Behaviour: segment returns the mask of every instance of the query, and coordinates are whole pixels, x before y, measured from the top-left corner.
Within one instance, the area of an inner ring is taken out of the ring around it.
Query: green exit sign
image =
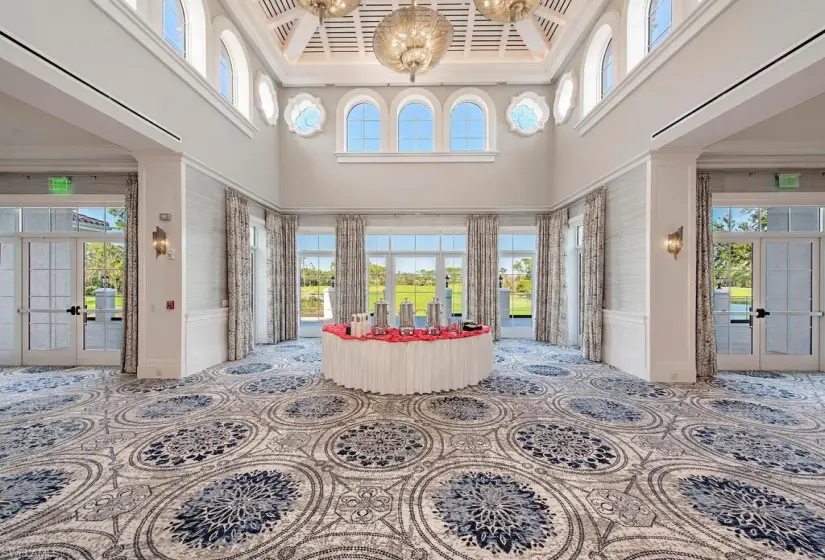
[[[795,189],[799,188],[799,182],[800,174],[781,173],[776,175],[776,184],[778,188],[783,189]]]
[[[48,177],[49,185],[49,189],[50,193],[57,194],[67,194],[71,193],[72,187],[72,179],[69,177]]]

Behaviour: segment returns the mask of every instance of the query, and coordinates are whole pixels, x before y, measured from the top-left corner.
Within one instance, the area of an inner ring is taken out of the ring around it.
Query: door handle
[[[762,319],[771,314],[771,313],[762,308],[757,308],[756,311],[756,318]]]
[[[68,313],[72,315],[77,315],[79,311],[80,307],[76,305],[77,306],[73,306],[66,310],[66,313]]]

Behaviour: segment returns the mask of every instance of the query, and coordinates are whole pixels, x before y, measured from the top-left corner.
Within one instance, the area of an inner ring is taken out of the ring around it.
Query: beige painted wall
[[[281,89],[279,99],[281,107],[286,107],[289,98],[305,91],[321,98],[327,113],[327,121],[321,133],[307,139],[289,132],[287,126],[279,124],[280,150],[281,206],[290,209],[399,209],[410,208],[466,210],[480,209],[541,208],[548,203],[553,126],[550,121],[544,131],[529,137],[522,137],[510,131],[505,119],[505,111],[512,97],[529,89],[547,97],[548,103],[552,102],[549,87],[496,86],[484,88],[494,101],[497,112],[497,138],[499,155],[494,163],[343,164],[336,161],[336,108],[340,100],[351,88]],[[389,106],[401,88],[376,88]],[[443,103],[457,87],[428,88]]]

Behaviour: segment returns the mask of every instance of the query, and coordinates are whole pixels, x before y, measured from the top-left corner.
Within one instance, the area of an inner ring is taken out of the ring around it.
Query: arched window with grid
[[[418,101],[414,101],[403,106],[398,115],[398,152],[434,152],[434,122],[432,109],[427,105]]]
[[[450,151],[483,151],[487,149],[487,119],[484,109],[476,103],[469,101],[463,101],[456,104],[453,108],[450,115]]]
[[[368,152],[379,152],[381,144],[381,117],[379,109],[375,104],[367,102],[359,102],[350,109],[347,115],[347,152],[357,153]]]

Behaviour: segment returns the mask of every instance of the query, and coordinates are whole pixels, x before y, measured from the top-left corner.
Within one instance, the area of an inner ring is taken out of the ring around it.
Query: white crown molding
[[[575,126],[576,131],[583,136],[647,80],[685,46],[689,42],[737,0],[703,0],[682,23],[673,29],[670,33],[656,49],[648,54],[620,81],[615,85],[612,91],[595,105]]]
[[[215,169],[188,154],[184,153],[181,156],[185,164],[214,179],[219,182],[240,192],[248,198],[266,209],[272,209],[278,211],[282,211],[278,205],[267,198],[260,195],[241,185]]]
[[[0,171],[9,172],[137,172],[137,162],[129,152],[118,146],[110,145],[90,145],[44,146],[0,146]]]
[[[825,142],[796,142],[741,140],[727,140],[712,145],[705,150],[697,161],[698,168],[703,170],[744,169],[756,170],[761,169],[767,170],[778,169],[825,169]]]
[[[704,156],[697,161],[698,170],[786,170],[809,169],[825,169],[825,154],[815,155],[775,155],[771,156],[759,155],[724,155],[720,154]]]
[[[549,207],[535,206],[524,207],[520,206],[508,207],[504,206],[482,207],[476,207],[468,206],[460,209],[453,207],[441,208],[437,207],[429,208],[424,207],[406,208],[400,211],[392,208],[372,208],[360,207],[290,207],[281,209],[282,213],[296,214],[300,216],[325,216],[343,214],[356,214],[368,216],[388,216],[392,217],[401,216],[450,216],[454,215],[465,216],[469,214],[486,213],[513,216],[533,216],[539,213],[549,211]]]
[[[491,163],[495,161],[498,152],[490,151],[482,152],[443,152],[421,153],[414,152],[406,153],[399,152],[373,153],[355,153],[339,152],[335,153],[338,163],[355,163],[368,164],[423,163]]]
[[[232,104],[222,96],[218,90],[188,61],[183,58],[164,42],[150,25],[126,3],[121,0],[91,0],[92,3],[136,40],[154,56],[239,129],[250,138],[258,131],[257,127]]]
[[[550,206],[548,211],[553,211],[570,206],[581,199],[594,190],[623,175],[639,166],[648,162],[652,157],[650,151],[644,151],[608,173]]]

